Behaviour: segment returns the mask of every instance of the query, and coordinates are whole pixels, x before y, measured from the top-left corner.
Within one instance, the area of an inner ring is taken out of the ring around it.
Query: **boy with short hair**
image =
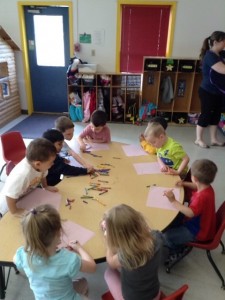
[[[179,219],[179,224],[176,219],[169,228],[164,232],[165,246],[169,247],[170,253],[168,264],[172,260],[174,260],[174,253],[182,255],[186,253],[182,253],[185,249],[185,244],[192,241],[199,241],[204,242],[213,239],[216,231],[215,193],[211,184],[214,180],[217,172],[217,167],[214,162],[207,159],[201,159],[194,162],[191,167],[191,176],[192,182],[179,181],[176,185],[191,188],[193,191],[192,196],[188,207],[177,201],[172,190],[167,190],[163,193],[173,205],[182,215],[182,220]],[[175,254],[175,259],[177,258]]]
[[[61,156],[65,156],[70,155],[80,164],[84,167],[87,168],[93,168],[93,166],[91,165],[78,155],[75,151],[71,149],[67,143],[64,141],[67,140],[72,140],[74,133],[74,124],[69,118],[65,116],[61,116],[55,120],[55,128],[60,131],[63,135],[65,140],[64,140],[63,147],[60,154]]]
[[[146,141],[146,140],[143,133],[139,137],[140,144],[144,151],[145,151],[150,154],[156,154],[157,150],[156,148]],[[151,123],[158,123],[166,130],[168,125],[166,120],[165,119],[165,118],[158,116],[154,117],[148,122]]]
[[[47,190],[54,192],[58,191],[57,187],[48,186],[46,180],[47,171],[52,165],[55,159],[56,155],[56,150],[54,146],[51,142],[43,138],[39,138],[32,141],[28,146],[26,150],[26,157],[20,162],[15,166],[7,178],[4,186],[1,192],[0,199],[0,212],[2,216],[9,210],[13,214],[22,214],[25,210],[17,208],[16,203],[22,197],[40,185]]]
[[[43,133],[43,137],[53,143],[57,151],[57,154],[53,164],[48,171],[48,174],[46,178],[48,185],[53,186],[57,184],[62,180],[60,179],[61,175],[64,175],[73,176],[86,175],[89,173],[93,172],[95,170],[92,168],[88,168],[90,169],[85,168],[72,166],[67,163],[66,163],[65,159],[59,156],[59,154],[63,146],[64,138],[63,134],[58,130],[54,129],[49,129]]]
[[[83,151],[87,150],[86,149],[86,143],[110,143],[111,141],[111,137],[110,130],[106,124],[107,120],[107,116],[105,112],[101,110],[95,110],[92,114],[91,116],[90,123],[82,132],[79,136],[78,138],[78,142],[80,145],[80,149]]]
[[[188,171],[189,156],[186,153],[183,148],[180,144],[170,137],[168,137],[166,133],[164,128],[158,123],[149,123],[144,133],[144,138],[145,136],[146,141],[156,148],[157,148],[157,158],[160,168],[161,172],[171,175],[180,175],[182,179],[185,177]]]

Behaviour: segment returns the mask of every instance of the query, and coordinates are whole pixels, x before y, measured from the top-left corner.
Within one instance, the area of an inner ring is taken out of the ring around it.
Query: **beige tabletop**
[[[91,152],[102,157],[95,157],[87,153],[82,154],[84,158],[89,160],[97,169],[102,168],[110,168],[109,176],[99,176],[92,179],[89,175],[76,177],[64,178],[58,186],[62,199],[60,206],[60,212],[62,219],[70,220],[94,232],[94,236],[84,245],[85,249],[97,260],[105,257],[105,249],[103,236],[99,226],[99,223],[105,211],[116,205],[123,203],[128,204],[143,214],[151,228],[161,230],[165,229],[177,215],[177,211],[159,208],[150,207],[146,205],[147,198],[149,191],[149,186],[154,185],[169,188],[173,188],[180,177],[161,174],[157,174],[137,175],[133,163],[156,162],[156,155],[137,156],[127,157],[122,148],[122,144],[114,142],[109,145],[109,150],[104,150]],[[23,241],[19,218],[7,213],[0,222],[0,233],[1,239],[0,262],[11,262],[17,248],[23,244]],[[92,196],[99,201],[85,199],[86,203],[80,197],[86,193],[85,189],[90,188],[90,183],[99,183],[102,187],[106,187],[110,188],[106,194],[99,195],[99,191],[88,190],[88,195]],[[70,209],[65,204],[67,198],[75,200]],[[183,188],[180,194],[181,199],[183,199]],[[99,180],[104,181],[108,181],[108,183],[99,182]],[[100,164],[110,164],[110,166]]]

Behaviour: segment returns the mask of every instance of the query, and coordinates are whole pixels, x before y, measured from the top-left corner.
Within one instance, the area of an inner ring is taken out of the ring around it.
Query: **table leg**
[[[5,267],[1,266],[0,267],[0,299],[5,299],[5,291],[6,289],[5,282],[4,269],[3,268]]]

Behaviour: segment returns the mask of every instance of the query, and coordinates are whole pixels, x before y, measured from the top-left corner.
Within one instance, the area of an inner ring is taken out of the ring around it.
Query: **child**
[[[101,224],[103,229],[107,248],[106,257],[109,267],[105,273],[105,280],[114,299],[121,300],[134,300],[138,299],[145,300],[154,300],[159,299],[160,293],[160,286],[158,278],[158,268],[160,261],[161,244],[162,244],[161,234],[155,231],[151,231],[148,226],[142,215],[131,207],[123,204],[111,208],[104,216]]]
[[[149,123],[144,133],[145,138],[148,143],[157,148],[157,159],[160,166],[161,172],[172,175],[180,175],[182,179],[186,176],[188,170],[188,166],[189,158],[181,145],[170,137],[167,136],[164,128],[158,123]]]
[[[189,242],[197,240],[202,242],[210,240],[214,237],[216,228],[215,198],[213,187],[211,185],[217,173],[217,167],[214,162],[207,159],[201,159],[194,162],[191,167],[191,175],[192,183],[188,182],[179,181],[177,185],[191,188],[193,191],[191,200],[188,207],[176,200],[172,190],[165,191],[164,194],[177,210],[181,213],[182,220],[174,222],[164,234],[165,244],[170,250],[170,259],[168,260],[174,259],[174,251],[177,255],[182,254],[182,251],[185,250],[184,245]]]
[[[53,192],[57,192],[59,190],[55,187],[52,187],[47,185],[46,177],[47,171],[52,165],[56,157],[56,150],[54,146],[51,142],[43,138],[39,138],[32,141],[28,146],[26,152],[26,157],[20,162],[15,166],[7,178],[4,186],[0,196],[0,212],[2,216],[9,210],[13,214],[23,214],[25,210],[17,208],[16,203],[22,197],[41,184],[43,188]]]
[[[93,167],[88,169],[84,168],[72,166],[65,162],[65,159],[61,157],[57,154],[54,163],[50,168],[48,171],[48,174],[46,178],[48,185],[53,186],[60,182],[60,178],[62,174],[65,175],[71,176],[86,175],[94,171]],[[59,131],[55,129],[49,129],[43,133],[43,138],[45,138],[54,144],[55,147],[57,151],[59,154],[63,146],[64,139],[63,134]]]
[[[143,150],[150,154],[156,154],[156,148],[152,146],[152,145],[147,142],[143,134],[141,134],[139,138],[140,143]],[[165,118],[158,116],[154,117],[148,122],[151,123],[158,123],[166,130],[168,125],[166,120],[165,119]]]
[[[69,118],[65,116],[60,116],[62,117],[57,118],[55,122],[55,128],[60,131],[63,135],[65,140],[72,140],[74,132],[74,124]],[[60,155],[66,157],[64,156],[70,155],[80,164],[84,167],[87,168],[91,168],[93,167],[82,158],[74,151],[70,148],[66,142],[64,141],[63,147],[61,152]]]
[[[83,131],[79,136],[78,138],[78,142],[80,145],[80,149],[83,151],[87,150],[86,149],[86,143],[110,143],[111,139],[110,130],[106,124],[107,120],[107,116],[105,112],[101,110],[95,110],[92,114],[91,116],[90,123]]]
[[[59,251],[57,247],[60,242],[60,238],[62,227],[60,216],[56,209],[49,205],[41,205],[26,214],[22,220],[22,228],[25,240],[25,246],[20,247],[17,251],[14,257],[14,262],[19,270],[23,270],[29,279],[30,286],[34,294],[36,300],[46,299],[44,300],[57,299],[75,300],[88,299],[78,294],[87,295],[88,290],[86,278],[81,278],[80,280],[76,280],[79,271],[89,273],[95,272],[96,265],[93,259],[82,247],[78,241],[69,243],[68,249],[63,248]]]

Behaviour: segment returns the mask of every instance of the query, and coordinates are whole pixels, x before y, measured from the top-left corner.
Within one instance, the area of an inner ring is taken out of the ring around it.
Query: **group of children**
[[[168,175],[179,175],[181,179],[176,185],[191,190],[191,198],[188,205],[181,204],[175,197],[173,191],[169,189],[164,191],[165,201],[170,201],[179,212],[178,216],[170,226],[162,233],[149,228],[143,216],[131,207],[123,204],[112,208],[104,214],[101,224],[105,239],[106,247],[106,259],[109,266],[105,273],[105,278],[111,293],[116,300],[151,299],[156,300],[160,298],[160,285],[158,277],[158,270],[162,245],[170,249],[166,264],[183,252],[188,242],[197,240],[204,241],[212,239],[216,229],[215,198],[214,191],[211,185],[217,173],[217,167],[212,161],[205,159],[195,161],[189,170],[188,166],[189,158],[181,145],[166,134],[167,124],[163,118],[157,117],[150,121],[144,133],[140,137],[140,143],[144,150],[151,154],[156,154],[161,172]],[[87,283],[84,278],[77,279],[78,272],[94,272],[96,268],[94,260],[82,247],[78,241],[72,241],[66,249],[58,249],[62,225],[59,213],[49,205],[42,205],[26,212],[16,207],[16,202],[31,190],[41,185],[45,189],[54,192],[59,191],[55,186],[60,180],[61,174],[72,176],[85,175],[94,172],[94,167],[88,163],[69,147],[64,140],[72,140],[74,132],[74,123],[68,118],[64,116],[58,118],[55,123],[55,129],[50,129],[43,133],[42,137],[32,141],[27,148],[26,156],[12,171],[8,177],[0,196],[0,212],[2,217],[8,210],[13,214],[23,214],[22,227],[25,238],[25,246],[18,249],[15,256],[14,261],[18,268],[24,270],[28,278],[36,299],[87,299],[88,292]],[[111,141],[110,130],[106,124],[107,120],[105,112],[98,110],[92,114],[90,123],[83,131],[78,138],[81,151],[86,151],[86,145],[92,143],[107,143]],[[72,155],[83,167],[75,167],[68,164],[67,156]],[[192,181],[184,181],[188,174]]]

